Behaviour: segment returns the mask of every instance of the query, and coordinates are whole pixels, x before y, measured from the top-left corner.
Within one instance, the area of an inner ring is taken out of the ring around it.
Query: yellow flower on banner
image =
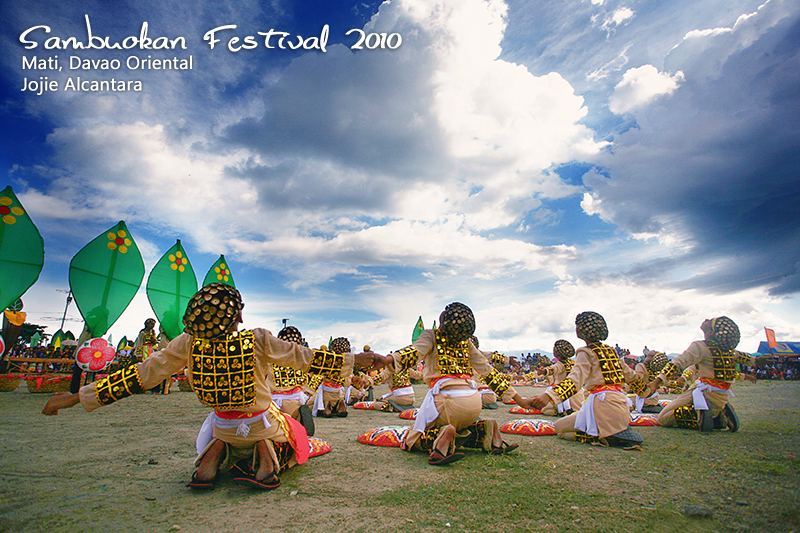
[[[174,254],[169,254],[169,260],[171,261],[170,268],[173,270],[177,270],[181,272],[184,272],[187,261],[183,256],[182,252],[178,251]]]
[[[225,281],[225,282],[229,281],[230,272],[224,263],[220,263],[219,267],[215,267],[215,271],[217,274],[217,279],[220,281]]]
[[[9,207],[13,202],[12,198],[4,196],[0,198],[0,216],[3,222],[10,225],[16,223],[16,216],[22,216],[25,212],[21,207],[17,206]]]
[[[107,245],[110,250],[118,249],[120,253],[125,253],[128,251],[128,247],[131,246],[132,242],[128,237],[127,239],[127,234],[125,230],[120,230],[116,232],[109,232],[107,235],[109,242]]]

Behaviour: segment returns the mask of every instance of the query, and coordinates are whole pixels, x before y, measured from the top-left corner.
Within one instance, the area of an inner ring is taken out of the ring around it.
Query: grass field
[[[317,436],[331,443],[334,450],[282,475],[282,486],[274,492],[253,492],[223,480],[213,492],[197,495],[185,487],[193,469],[195,435],[207,412],[190,393],[175,392],[167,396],[141,395],[89,414],[78,407],[51,418],[39,414],[48,396],[28,393],[23,387],[0,395],[0,442],[0,532],[10,531],[252,531],[447,532],[582,531],[593,532],[800,531],[800,382],[765,382],[736,385],[734,403],[743,425],[738,433],[702,434],[695,431],[655,427],[637,428],[646,437],[642,452],[603,448],[547,437],[506,436],[506,440],[522,444],[518,453],[498,457],[470,451],[464,460],[446,467],[429,467],[424,455],[359,444],[354,439],[366,429],[384,425],[411,425],[393,414],[351,410],[348,419],[317,419]],[[484,411],[485,417],[504,422],[521,417],[502,406],[498,411]],[[542,389],[522,387],[522,395],[533,395]],[[417,385],[417,405],[426,389]]]

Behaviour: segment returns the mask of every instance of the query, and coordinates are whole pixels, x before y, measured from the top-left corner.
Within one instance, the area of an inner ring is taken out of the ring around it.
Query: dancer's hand
[[[656,391],[657,393],[658,388],[661,384],[660,378],[656,378],[648,384],[644,392],[643,393],[643,397],[647,397],[652,396]]]
[[[535,398],[515,397],[514,399],[517,405],[523,408],[528,409],[532,409]]]
[[[528,408],[542,409],[548,405],[551,401],[550,396],[545,393],[541,394],[531,399],[530,407]]]
[[[43,414],[50,416],[57,415],[59,410],[73,407],[80,402],[79,393],[67,393],[65,392],[56,394],[49,399],[42,411]]]

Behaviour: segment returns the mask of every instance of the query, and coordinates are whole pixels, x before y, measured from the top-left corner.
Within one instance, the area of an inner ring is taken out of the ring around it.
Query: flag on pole
[[[771,349],[777,346],[778,343],[777,343],[774,330],[764,327],[769,348]]]
[[[416,324],[412,334],[412,343],[416,341],[424,329],[424,325],[421,316],[420,316]]]
[[[215,282],[227,284],[235,288],[235,284],[231,273],[229,265],[225,259],[224,255],[220,255],[218,259],[210,268],[203,282],[203,287]]]
[[[189,301],[197,291],[197,280],[193,269],[179,238],[175,245],[166,252],[156,264],[151,271],[146,284],[146,293],[152,309],[156,315],[161,327],[169,338],[173,339],[183,332],[184,326],[182,319]]]

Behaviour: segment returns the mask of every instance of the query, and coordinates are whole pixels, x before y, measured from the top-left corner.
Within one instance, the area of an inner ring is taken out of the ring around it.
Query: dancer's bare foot
[[[225,447],[225,442],[217,440],[203,457],[197,471],[196,476],[198,480],[207,481],[215,478],[220,464]]]

